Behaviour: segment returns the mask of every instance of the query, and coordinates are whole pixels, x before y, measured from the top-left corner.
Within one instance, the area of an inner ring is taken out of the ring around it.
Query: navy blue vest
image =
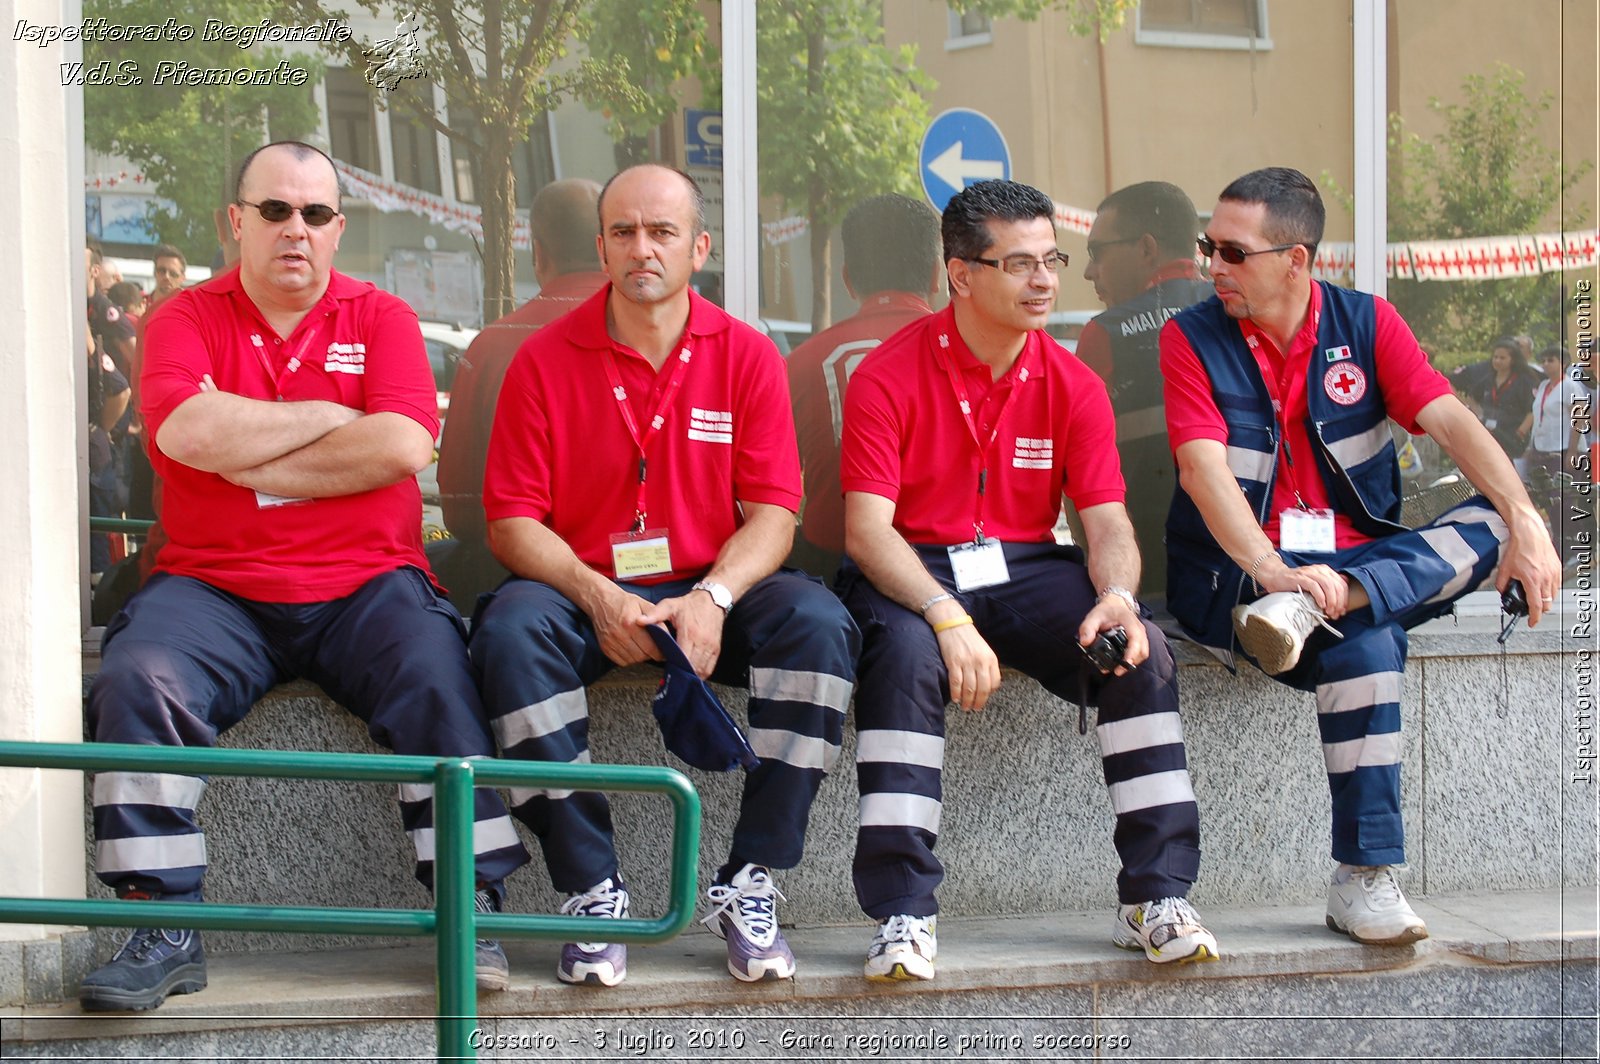
[[[1374,302],[1370,295],[1318,282],[1322,293],[1320,322],[1307,373],[1308,433],[1315,454],[1294,461],[1312,460],[1326,487],[1331,505],[1365,535],[1379,537],[1400,532],[1401,482],[1397,455],[1376,373]],[[1227,427],[1228,464],[1258,521],[1264,524],[1271,506],[1281,440],[1266,384],[1238,324],[1226,314],[1219,299],[1214,297],[1179,314],[1175,319],[1210,378],[1212,394]],[[1246,576],[1216,544],[1194,503],[1180,485],[1168,514],[1168,608],[1195,639],[1228,658],[1233,644],[1231,609],[1240,601]]]

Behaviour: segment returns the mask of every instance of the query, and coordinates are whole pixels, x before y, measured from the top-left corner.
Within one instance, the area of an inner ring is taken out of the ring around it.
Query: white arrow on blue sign
[[[958,108],[944,111],[933,119],[923,137],[919,153],[919,171],[924,192],[933,207],[941,212],[952,195],[970,184],[989,179],[1010,179],[1011,159],[1005,139],[994,122],[985,115],[974,110]]]

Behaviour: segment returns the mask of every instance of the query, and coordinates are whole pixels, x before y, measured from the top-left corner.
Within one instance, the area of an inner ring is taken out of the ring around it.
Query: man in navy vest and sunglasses
[[[1405,900],[1393,870],[1405,861],[1400,799],[1400,700],[1409,628],[1448,612],[1456,599],[1493,579],[1499,590],[1519,579],[1528,599],[1530,628],[1553,605],[1561,570],[1541,522],[1504,452],[1432,367],[1408,326],[1384,299],[1311,280],[1311,267],[1326,217],[1318,189],[1305,175],[1289,168],[1268,168],[1245,175],[1226,187],[1197,246],[1210,261],[1216,296],[1178,315],[1162,330],[1161,351],[1169,437],[1180,478],[1167,523],[1169,608],[1191,636],[1231,666],[1237,650],[1282,683],[1314,693],[1332,800],[1332,857],[1338,863],[1328,891],[1327,925],[1365,944],[1406,945],[1427,937],[1427,928]],[[1413,434],[1429,433],[1482,493],[1413,531],[1400,524],[1400,477],[1390,418]]]

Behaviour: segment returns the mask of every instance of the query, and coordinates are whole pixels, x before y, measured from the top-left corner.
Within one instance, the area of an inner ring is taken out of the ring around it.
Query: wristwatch
[[[709,595],[714,604],[722,609],[725,615],[729,612],[733,604],[733,598],[728,588],[719,583],[708,581],[699,581],[692,585],[691,590],[704,591]]]
[[[1135,615],[1139,615],[1139,607],[1133,592],[1124,587],[1113,585],[1100,589],[1097,596],[1097,600],[1113,595],[1123,599]]]

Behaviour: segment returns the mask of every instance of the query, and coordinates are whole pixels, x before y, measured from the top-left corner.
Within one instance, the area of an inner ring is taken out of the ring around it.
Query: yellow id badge
[[[614,533],[610,537],[615,575],[620,582],[672,572],[672,568],[667,530],[663,527],[633,532]]]

